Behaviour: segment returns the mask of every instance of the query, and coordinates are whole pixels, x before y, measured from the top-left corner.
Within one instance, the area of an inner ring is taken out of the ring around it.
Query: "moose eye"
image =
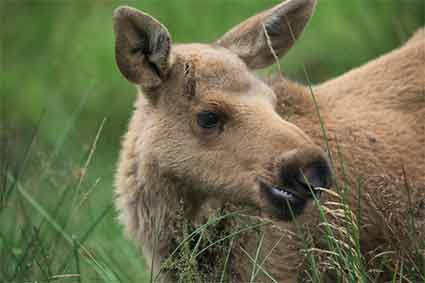
[[[220,122],[220,118],[218,114],[213,112],[205,111],[197,114],[197,121],[198,125],[202,128],[209,129],[216,127],[219,123]]]

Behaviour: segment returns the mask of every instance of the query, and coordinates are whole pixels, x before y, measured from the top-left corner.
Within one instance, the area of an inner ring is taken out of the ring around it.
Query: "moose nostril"
[[[314,147],[301,148],[291,153],[286,155],[279,167],[279,185],[300,198],[307,199],[312,197],[311,192],[313,192],[317,195],[322,191],[317,188],[325,188],[329,189],[332,184],[332,172],[329,161],[321,149],[313,146]]]
[[[305,168],[301,169],[299,173],[296,178],[297,182],[308,188],[311,187],[311,189],[317,188],[319,187],[323,188],[327,188],[331,185],[332,175],[330,167],[328,164],[328,162],[323,160],[319,162],[311,164],[311,165]]]

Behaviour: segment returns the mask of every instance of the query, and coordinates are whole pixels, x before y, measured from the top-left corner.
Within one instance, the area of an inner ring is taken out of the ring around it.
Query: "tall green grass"
[[[23,154],[20,160],[10,158],[10,145],[15,146],[8,136],[2,136],[1,183],[0,197],[1,201],[0,212],[1,229],[0,234],[0,282],[145,282],[148,276],[139,252],[129,243],[122,238],[122,234],[114,218],[114,210],[112,204],[112,176],[114,159],[96,157],[96,147],[102,139],[102,129],[108,124],[106,120],[100,121],[97,133],[92,136],[92,143],[75,158],[61,159],[68,154],[61,144],[70,132],[75,131],[75,123],[71,122],[64,130],[64,136],[58,139],[58,147],[52,147],[51,152],[41,151],[38,142],[39,128],[44,124],[41,118],[27,145],[20,145]],[[103,167],[93,167],[93,163],[100,163]],[[74,121],[76,117],[70,117],[70,121]],[[110,164],[104,167],[103,163]]]

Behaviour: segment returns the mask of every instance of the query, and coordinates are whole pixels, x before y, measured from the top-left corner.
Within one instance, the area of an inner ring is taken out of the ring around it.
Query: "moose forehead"
[[[184,65],[186,75],[193,77],[197,84],[197,88],[201,88],[206,91],[211,90],[222,90],[228,93],[239,94],[243,93],[248,94],[253,88],[257,88],[264,84],[254,76],[248,69],[244,62],[236,55],[225,48],[216,45],[198,44],[180,44],[173,47],[173,52],[176,57],[180,58]]]

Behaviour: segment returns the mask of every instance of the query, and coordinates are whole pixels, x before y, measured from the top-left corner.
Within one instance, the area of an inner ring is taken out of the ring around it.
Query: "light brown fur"
[[[291,221],[282,221],[275,213],[267,199],[261,194],[256,178],[261,177],[276,182],[280,164],[288,160],[302,166],[324,154],[316,145],[326,148],[316,109],[309,88],[279,77],[265,84],[248,70],[274,63],[269,48],[276,49],[276,55],[282,56],[302,31],[313,10],[314,0],[292,0],[289,8],[282,4],[243,23],[214,44],[187,44],[168,46],[166,40],[155,39],[168,36],[167,30],[156,20],[131,8],[122,8],[116,12],[117,62],[125,77],[139,85],[141,89],[123,146],[116,179],[117,197],[116,204],[126,231],[142,248],[145,257],[156,274],[175,247],[171,244],[182,238],[181,219],[194,226],[204,223],[213,210],[250,208],[249,212],[226,223],[228,229],[271,219],[272,224],[259,227],[256,233],[246,233],[236,237],[231,254],[231,282],[249,281],[253,264],[244,251],[254,257],[260,240],[264,236],[259,258],[264,258],[274,246],[274,250],[267,259],[263,267],[279,282],[295,282],[304,276],[305,260],[301,250],[305,247],[298,234],[300,226],[315,231],[320,220],[317,208],[310,202],[302,214]],[[349,186],[348,202],[355,213],[360,213],[357,204],[361,199],[361,245],[365,256],[374,249],[399,248],[399,256],[417,246],[416,242],[402,244],[401,237],[408,235],[406,222],[411,204],[415,210],[417,236],[422,240],[425,234],[425,186],[424,144],[425,90],[425,41],[422,30],[400,48],[342,76],[314,87],[313,92],[329,137],[329,149],[339,187]],[[197,125],[196,114],[206,109],[226,114],[221,128],[203,129]],[[263,25],[270,18],[281,18],[271,31],[272,46],[262,37]],[[135,30],[144,31],[148,46],[141,46]],[[176,281],[175,273],[165,271],[161,278],[165,282]],[[261,283],[271,281],[262,271],[255,279]],[[411,189],[412,205],[404,188],[407,181]],[[281,29],[279,25],[286,26],[289,19],[295,30]],[[359,195],[356,186],[360,179],[362,189]],[[327,248],[318,241],[317,247]]]

